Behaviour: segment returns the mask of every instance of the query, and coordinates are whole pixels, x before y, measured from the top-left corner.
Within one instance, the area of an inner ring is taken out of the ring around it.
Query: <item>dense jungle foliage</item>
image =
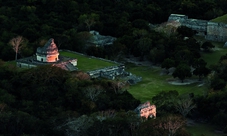
[[[165,135],[186,136],[191,134],[185,130],[186,123],[185,118],[200,119],[209,121],[216,125],[219,130],[226,131],[227,123],[227,106],[226,97],[227,93],[225,88],[227,79],[225,75],[227,73],[226,56],[223,56],[218,64],[208,68],[205,61],[201,57],[201,48],[203,48],[207,53],[212,46],[210,42],[204,43],[200,43],[194,38],[195,32],[186,27],[180,27],[173,33],[168,34],[163,31],[167,28],[163,27],[161,32],[152,28],[158,24],[166,22],[171,13],[183,14],[187,15],[191,18],[204,19],[209,20],[227,13],[227,0],[221,0],[111,0],[33,0],[8,0],[6,1],[0,0],[0,88],[0,134],[7,135],[79,135],[85,136],[88,135],[148,135],[161,136]],[[142,120],[133,111],[140,103],[127,90],[128,85],[119,87],[119,81],[99,80],[92,80],[85,73],[79,72],[68,72],[56,67],[46,66],[17,71],[16,67],[5,62],[15,60],[15,53],[9,43],[10,40],[19,35],[24,38],[23,47],[18,54],[18,58],[21,58],[33,55],[38,47],[43,46],[46,41],[50,38],[54,38],[59,49],[67,49],[114,60],[120,60],[124,57],[132,55],[138,57],[142,60],[146,58],[155,64],[159,64],[164,68],[176,67],[177,71],[173,73],[173,77],[179,77],[182,81],[193,74],[199,77],[206,77],[212,70],[215,71],[210,78],[210,91],[206,95],[197,97],[192,94],[184,96],[179,95],[177,91],[173,90],[165,90],[153,98],[152,101],[159,109],[159,118],[156,119]],[[85,41],[90,38],[88,30],[95,30],[104,35],[109,35],[117,38],[113,45],[101,47],[87,46]],[[180,107],[190,102],[189,106],[180,110]],[[194,67],[194,71],[190,73],[190,67]]]

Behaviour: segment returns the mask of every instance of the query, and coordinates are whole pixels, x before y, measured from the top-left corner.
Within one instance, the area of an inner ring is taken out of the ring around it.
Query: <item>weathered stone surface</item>
[[[216,41],[223,42],[227,41],[227,24],[222,23],[208,22],[207,29],[207,33],[206,38],[207,40]]]
[[[188,19],[188,16],[180,14],[171,14],[168,19],[168,22],[173,21],[179,21],[180,22],[184,20]]]
[[[37,61],[46,62],[56,62],[60,59],[58,58],[59,54],[58,49],[55,43],[54,44],[54,39],[52,38],[50,38],[46,44],[45,43],[44,47],[39,47],[37,48],[36,57]]]
[[[90,32],[93,36],[92,40],[88,42],[91,44],[93,44],[97,46],[102,46],[109,45],[113,44],[113,43],[117,38],[110,36],[104,36],[99,34],[99,32],[95,31],[90,31]]]
[[[205,37],[207,40],[223,42],[227,41],[227,24],[221,23],[217,23],[204,20],[194,19],[189,19],[188,16],[179,14],[171,14],[168,19],[168,22],[172,21],[176,21],[180,22],[182,26],[186,26],[198,32],[198,35],[205,35]]]
[[[142,81],[142,77],[139,77],[130,73],[131,72],[127,72],[125,71],[125,67],[124,65],[121,65],[117,66],[113,66],[100,69],[92,71],[87,72],[90,77],[93,78],[105,78],[114,80],[117,76],[118,77],[126,81],[131,85],[135,84],[141,81]]]
[[[72,61],[76,61],[78,60],[69,58],[63,57],[61,57],[58,62],[41,62],[36,60],[34,56],[31,57],[23,58],[22,59],[18,59],[17,64],[18,67],[27,68],[38,67],[36,66],[44,65],[53,64],[51,65],[59,67],[65,70],[72,71],[76,70],[78,69],[75,64],[72,63]]]
[[[144,103],[139,105],[134,111],[141,117],[145,117],[147,119],[150,115],[150,117],[154,116],[155,119],[156,117],[156,106],[155,105],[151,105],[149,101],[148,101]]]
[[[60,57],[59,54],[58,49],[55,43],[53,38],[50,38],[46,44],[45,43],[44,47],[38,47],[37,50],[36,55],[34,55],[30,57],[19,59],[17,61],[17,66],[19,67],[28,68],[35,67],[40,65],[44,65],[51,64],[51,65],[59,67],[66,70],[71,71],[77,70],[77,59],[75,59],[64,57]]]
[[[227,41],[226,41],[223,47],[227,48]]]
[[[205,20],[193,19],[189,19],[188,16],[179,14],[171,14],[169,17],[168,22],[172,21],[176,21],[180,22],[180,23],[182,26],[186,26],[192,29],[193,30],[197,31],[199,34],[204,35],[206,31],[207,27],[207,22],[209,22]]]
[[[103,77],[109,79],[115,79],[116,76],[122,75],[126,72],[124,71],[125,67],[121,65],[119,66],[115,66],[107,67],[100,69],[92,71],[87,72],[90,76],[92,78],[96,78]]]

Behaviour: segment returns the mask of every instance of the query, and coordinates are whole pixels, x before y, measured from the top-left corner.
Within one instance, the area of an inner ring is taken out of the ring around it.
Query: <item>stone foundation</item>
[[[221,23],[212,22],[204,20],[194,19],[189,19],[188,16],[179,14],[171,14],[168,19],[168,22],[173,21],[181,22],[179,23],[183,26],[186,26],[198,32],[197,34],[200,35],[205,36],[205,39],[212,41],[225,42],[227,41],[227,24]]]

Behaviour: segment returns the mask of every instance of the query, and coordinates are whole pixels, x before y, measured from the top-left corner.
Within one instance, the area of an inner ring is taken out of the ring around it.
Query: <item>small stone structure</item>
[[[17,65],[18,67],[29,68],[36,67],[40,65],[51,65],[59,67],[66,70],[71,71],[77,70],[76,65],[77,67],[77,59],[75,59],[64,57],[59,56],[58,48],[57,47],[55,43],[53,38],[50,38],[46,44],[42,47],[37,48],[37,50],[36,55],[30,57],[19,59],[17,61]]]
[[[107,67],[100,69],[92,71],[89,71],[88,74],[89,74],[91,78],[96,78],[103,77],[109,79],[115,79],[116,76],[123,75],[125,71],[125,66],[123,65],[119,65],[121,66],[115,66]]]
[[[147,119],[149,117],[153,117],[153,115],[155,119],[156,117],[156,106],[155,105],[151,105],[149,101],[147,102],[143,103],[145,104],[140,104],[135,110],[136,113],[141,117],[145,117]]]
[[[120,66],[115,66],[107,67],[100,69],[92,71],[87,72],[90,77],[93,78],[105,78],[113,80],[117,77],[118,77],[126,81],[131,85],[135,84],[141,81],[142,81],[142,77],[137,77],[137,76],[125,71],[125,66],[123,65],[118,65]]]
[[[183,26],[186,26],[198,32],[198,36],[199,35],[205,36],[205,39],[213,41],[223,42],[227,41],[227,24],[222,23],[218,23],[205,20],[195,19],[189,19],[188,16],[179,14],[171,14],[168,19],[168,22],[174,21],[181,22],[179,23]]]
[[[99,34],[99,32],[95,31],[90,31],[90,32],[93,36],[92,40],[88,41],[88,43],[96,46],[104,46],[113,44],[113,43],[117,38],[110,36],[104,36]]]
[[[36,57],[37,61],[46,62],[56,62],[60,59],[58,58],[59,54],[58,49],[55,43],[54,44],[54,39],[52,38],[50,39],[49,39],[47,43],[43,46],[45,47],[39,47],[37,48]]]

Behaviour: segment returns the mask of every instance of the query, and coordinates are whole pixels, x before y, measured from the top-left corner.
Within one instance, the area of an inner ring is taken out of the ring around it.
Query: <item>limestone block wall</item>
[[[227,41],[227,24],[222,23],[208,22],[207,29],[207,33],[206,38],[207,40],[216,41],[223,42]]]
[[[182,25],[186,26],[192,29],[193,30],[197,31],[198,32],[203,32],[205,34],[207,27],[207,22],[209,21],[194,19],[189,19],[185,20],[183,23],[182,21]]]
[[[36,65],[29,63],[17,62],[17,67],[25,68],[29,68],[36,67]]]
[[[125,67],[121,65],[119,66],[113,66],[100,69],[92,71],[89,71],[88,74],[89,74],[91,78],[95,78],[104,77],[110,79],[115,79],[115,76],[118,76],[124,74],[125,70],[124,72]]]
[[[207,27],[207,22],[209,22],[205,20],[193,19],[189,19],[188,16],[179,14],[171,14],[168,19],[168,22],[172,21],[176,21],[180,23],[182,26],[186,26],[192,29],[193,30],[197,31],[199,35],[205,35]]]
[[[214,41],[225,42],[227,41],[227,24],[222,23],[218,23],[212,22],[205,20],[193,19],[189,19],[188,16],[179,14],[171,14],[168,19],[168,23],[170,21],[176,21],[180,22],[182,26],[186,26],[198,32],[198,35],[203,35],[208,40]]]
[[[168,22],[175,21],[177,21],[181,22],[188,19],[188,16],[180,14],[171,14],[168,19]]]
[[[36,59],[41,62],[47,62],[47,60],[46,56],[43,56],[36,54]]]

